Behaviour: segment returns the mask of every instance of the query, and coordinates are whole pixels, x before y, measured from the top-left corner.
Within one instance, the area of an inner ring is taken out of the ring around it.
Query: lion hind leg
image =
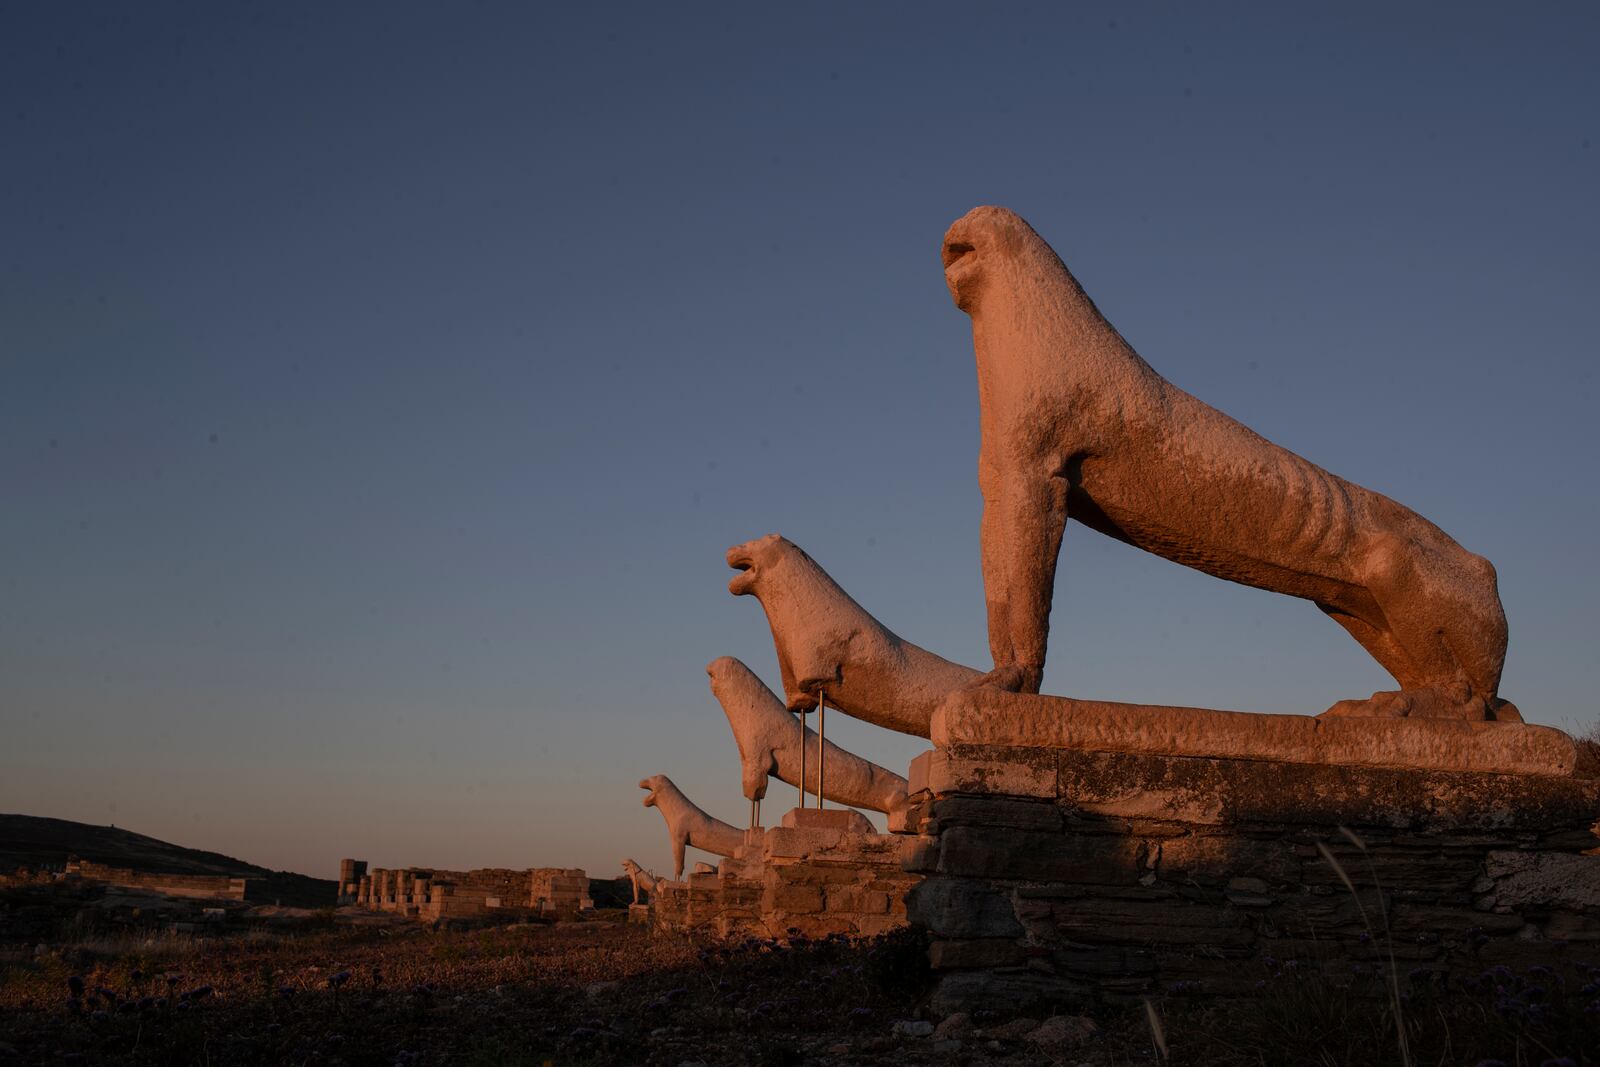
[[[1406,717],[1412,713],[1413,703],[1411,696],[1422,689],[1425,683],[1403,647],[1387,629],[1372,624],[1356,615],[1319,602],[1318,607],[1343,628],[1382,666],[1402,685],[1401,691],[1378,691],[1369,698],[1338,701],[1321,714],[1331,717],[1366,717],[1389,718]]]
[[[1450,542],[1441,546],[1420,544],[1409,538],[1394,536],[1381,539],[1370,555],[1366,590],[1377,611],[1363,618],[1324,606],[1323,610],[1346,628],[1401,684],[1401,691],[1376,693],[1369,701],[1337,703],[1327,714],[1434,717],[1482,720],[1495,717],[1496,695],[1506,642],[1506,625],[1496,590],[1493,567]]]
[[[1404,648],[1387,629],[1376,626],[1353,614],[1319,602],[1318,607],[1343,628],[1382,666],[1405,688],[1413,688],[1426,684],[1422,675],[1408,657]]]

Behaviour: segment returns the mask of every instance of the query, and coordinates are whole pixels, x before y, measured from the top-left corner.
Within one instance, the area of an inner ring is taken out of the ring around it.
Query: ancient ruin
[[[340,903],[426,921],[485,918],[492,915],[541,914],[574,915],[593,908],[588,878],[584,870],[561,868],[447,870],[434,868],[368,869],[364,860],[341,860]]]
[[[648,915],[658,928],[740,935],[869,935],[911,920],[932,932],[938,1010],[1088,1003],[1153,992],[1249,995],[1266,970],[1288,959],[1340,979],[1388,959],[1433,972],[1538,956],[1572,942],[1600,941],[1600,770],[1563,731],[1527,724],[1498,691],[1507,633],[1492,566],[1401,505],[1322,470],[1167,383],[1104,320],[1050,247],[1013,212],[980,207],[952,225],[941,247],[948,288],[972,321],[981,413],[982,559],[993,669],[986,673],[948,661],[889,632],[793,543],[775,534],[730,548],[731,593],[759,598],[772,634],[783,692],[781,701],[745,664],[724,656],[706,668],[736,741],[752,825],[744,832],[704,814],[661,775],[643,782],[671,831],[676,875],[653,885]],[[1400,690],[1335,703],[1317,718],[1039,696],[1057,557],[1068,517],[1110,536],[1221,578],[1312,600],[1399,681]],[[902,777],[842,750],[805,725],[806,712],[830,708],[934,743]],[[770,775],[801,786],[800,804],[771,829],[758,824]],[[682,880],[686,845],[723,857],[717,868]],[[889,814],[889,835],[849,808],[824,810],[824,799]]]
[[[182,874],[136,870],[72,858],[65,865],[64,878],[103,883],[121,888],[142,890],[170,897],[243,901],[260,897],[255,891],[263,880],[222,875]]]
[[[845,809],[794,809],[786,814],[781,826],[751,831],[749,843],[719,865],[716,874],[691,874],[686,881],[659,882],[653,898],[653,922],[659,929],[708,933],[723,937],[874,936],[906,924],[906,895],[921,877],[905,869],[907,844],[915,839],[876,833],[863,816]]]

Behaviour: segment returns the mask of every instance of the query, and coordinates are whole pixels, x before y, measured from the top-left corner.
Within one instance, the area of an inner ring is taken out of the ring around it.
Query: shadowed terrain
[[[309,907],[331,907],[336,903],[337,883],[331,880],[314,878],[292,872],[273,871],[222,854],[186,848],[113,826],[99,826],[58,819],[16,814],[0,814],[0,872],[23,867],[61,869],[70,857],[143,872],[194,875],[221,875],[262,880],[251,896]]]

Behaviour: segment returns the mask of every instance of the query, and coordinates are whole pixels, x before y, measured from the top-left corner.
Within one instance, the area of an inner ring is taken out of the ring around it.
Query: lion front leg
[[[1042,682],[1055,573],[1067,516],[1067,480],[1051,472],[1003,471],[994,464],[980,460],[980,482],[985,498],[981,535],[983,570],[990,645],[995,668],[974,684],[1037,694]]]

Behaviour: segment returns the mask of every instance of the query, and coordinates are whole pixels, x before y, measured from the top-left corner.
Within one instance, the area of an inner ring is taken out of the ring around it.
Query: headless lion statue
[[[1038,692],[1044,663],[1054,577],[1064,526],[1069,516],[1104,534],[1217,577],[1310,600],[1348,631],[1400,684],[1401,690],[1337,704],[1326,713],[1521,721],[1514,706],[1497,697],[1508,634],[1493,567],[1421,516],[1382,495],[1342,479],[1257,434],[1160,377],[1105,320],[1049,245],[1020,217],[1004,208],[978,207],[953,224],[943,239],[942,260],[953,301],[972,318],[981,418],[982,561],[993,668],[982,683],[1012,691]]]

